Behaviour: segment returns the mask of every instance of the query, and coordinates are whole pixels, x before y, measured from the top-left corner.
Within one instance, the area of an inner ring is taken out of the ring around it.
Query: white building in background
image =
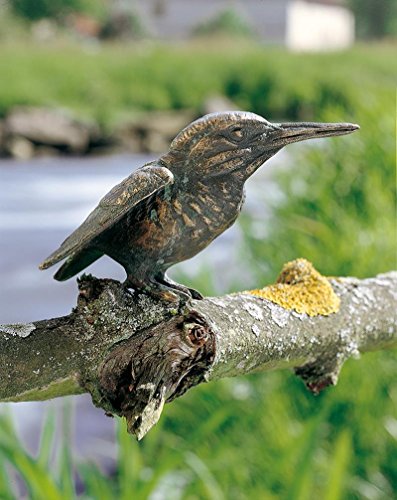
[[[354,43],[355,35],[355,21],[352,12],[336,2],[327,2],[300,0],[288,1],[286,12],[285,43],[289,49],[299,51],[318,51],[337,50],[346,48],[350,46]]]
[[[344,0],[135,0],[133,4],[143,23],[154,37],[161,39],[185,39],[190,37],[197,26],[213,19],[226,9],[231,9],[239,15],[252,29],[259,39],[265,43],[283,45],[294,51],[314,51],[335,50],[347,48],[354,42],[355,34],[354,16],[344,5]]]

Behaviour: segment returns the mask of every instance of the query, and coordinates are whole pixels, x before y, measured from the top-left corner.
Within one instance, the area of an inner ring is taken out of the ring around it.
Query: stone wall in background
[[[200,116],[212,112],[237,109],[234,103],[222,96],[211,96],[203,102],[200,110],[186,110],[154,111],[143,114],[119,124],[110,131],[105,131],[97,124],[76,119],[62,110],[37,107],[18,107],[11,110],[4,119],[0,121],[0,156],[9,156],[19,159],[27,159],[39,156],[72,155],[83,155],[95,153],[106,153],[127,151],[133,153],[151,153],[160,154],[167,150],[171,141],[181,129]]]

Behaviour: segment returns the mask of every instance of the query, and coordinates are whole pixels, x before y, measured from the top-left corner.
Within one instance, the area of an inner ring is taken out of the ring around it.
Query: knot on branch
[[[203,319],[199,316],[197,312],[192,311],[190,317],[197,322],[184,322],[184,329],[188,336],[192,344],[198,347],[202,347],[210,338],[210,331],[208,325],[203,324]]]
[[[200,315],[191,310],[187,317],[179,316],[161,324],[139,332],[127,341],[121,343],[112,351],[99,368],[100,398],[97,404],[107,408],[109,412],[117,414],[126,418],[129,432],[135,434],[140,440],[159,419],[164,403],[172,400],[204,380],[205,373],[213,361],[215,353],[215,340],[213,332]]]
[[[276,284],[270,285],[262,289],[257,289],[245,292],[266,299],[278,304],[284,308],[289,310],[293,309],[299,313],[305,313],[311,316],[323,315],[326,316],[338,312],[340,305],[340,300],[334,291],[327,278],[321,275],[313,266],[310,262],[305,259],[297,259],[285,264],[277,280]]]

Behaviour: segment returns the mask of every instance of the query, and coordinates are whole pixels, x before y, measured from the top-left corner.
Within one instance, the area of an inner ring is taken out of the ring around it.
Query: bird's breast
[[[216,188],[203,185],[196,188],[195,192],[178,191],[169,198],[157,197],[151,205],[146,216],[142,218],[138,226],[134,227],[133,241],[131,241],[131,247],[139,248],[154,259],[163,260],[165,268],[194,256],[224,231],[233,224],[239,213],[243,200],[243,191],[230,192],[225,186],[220,185]]]

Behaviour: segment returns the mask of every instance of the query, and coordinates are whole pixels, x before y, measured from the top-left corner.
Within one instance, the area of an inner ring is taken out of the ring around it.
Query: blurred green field
[[[261,221],[242,217],[240,223],[245,236],[240,258],[250,263],[257,287],[274,279],[285,260],[305,256],[325,274],[369,276],[395,268],[396,227],[395,222],[395,45],[361,46],[343,54],[297,55],[246,44],[230,46],[224,42],[216,52],[201,43],[184,47],[154,45],[90,47],[83,51],[75,46],[39,47],[6,44],[1,49],[0,109],[3,114],[14,104],[43,104],[66,107],[81,115],[99,119],[105,126],[139,110],[198,107],[205,96],[216,91],[230,96],[241,108],[258,112],[270,119],[352,121],[362,125],[359,134],[327,141],[323,148],[310,144],[296,150],[296,165],[278,174],[279,194],[263,200],[263,206],[272,206],[272,218],[258,231]],[[349,499],[383,500],[397,498],[397,360],[395,351],[372,353],[346,363],[337,386],[314,398],[297,378],[287,371],[253,375],[235,380],[225,380],[197,388],[167,407],[159,424],[140,444],[133,441],[119,425],[119,465],[115,476],[107,479],[93,465],[74,463],[87,487],[84,498],[250,499],[326,500]],[[6,417],[0,421],[0,457],[14,465],[28,484],[31,499],[73,498],[70,460],[67,445],[60,454],[59,473],[45,471],[50,458],[52,419],[47,423],[40,458],[31,458],[21,447]],[[211,294],[213,278],[204,271],[194,284],[204,293]],[[7,468],[0,469],[0,499],[14,498],[7,486]],[[235,290],[242,278],[235,269]]]
[[[77,115],[94,118],[106,126],[139,111],[157,109],[200,108],[204,98],[214,93],[224,94],[234,100],[242,109],[253,110],[272,119],[315,119],[328,107],[340,108],[346,120],[354,117],[357,104],[372,107],[372,100],[381,93],[394,92],[396,83],[394,64],[396,44],[361,46],[343,53],[312,54],[291,54],[276,48],[270,49],[241,40],[221,39],[192,42],[187,45],[159,45],[149,41],[134,45],[128,44],[100,45],[92,43],[81,46],[67,41],[36,45],[31,42],[3,42],[0,46],[0,115],[4,115],[12,106],[24,104],[58,106],[69,109]]]

